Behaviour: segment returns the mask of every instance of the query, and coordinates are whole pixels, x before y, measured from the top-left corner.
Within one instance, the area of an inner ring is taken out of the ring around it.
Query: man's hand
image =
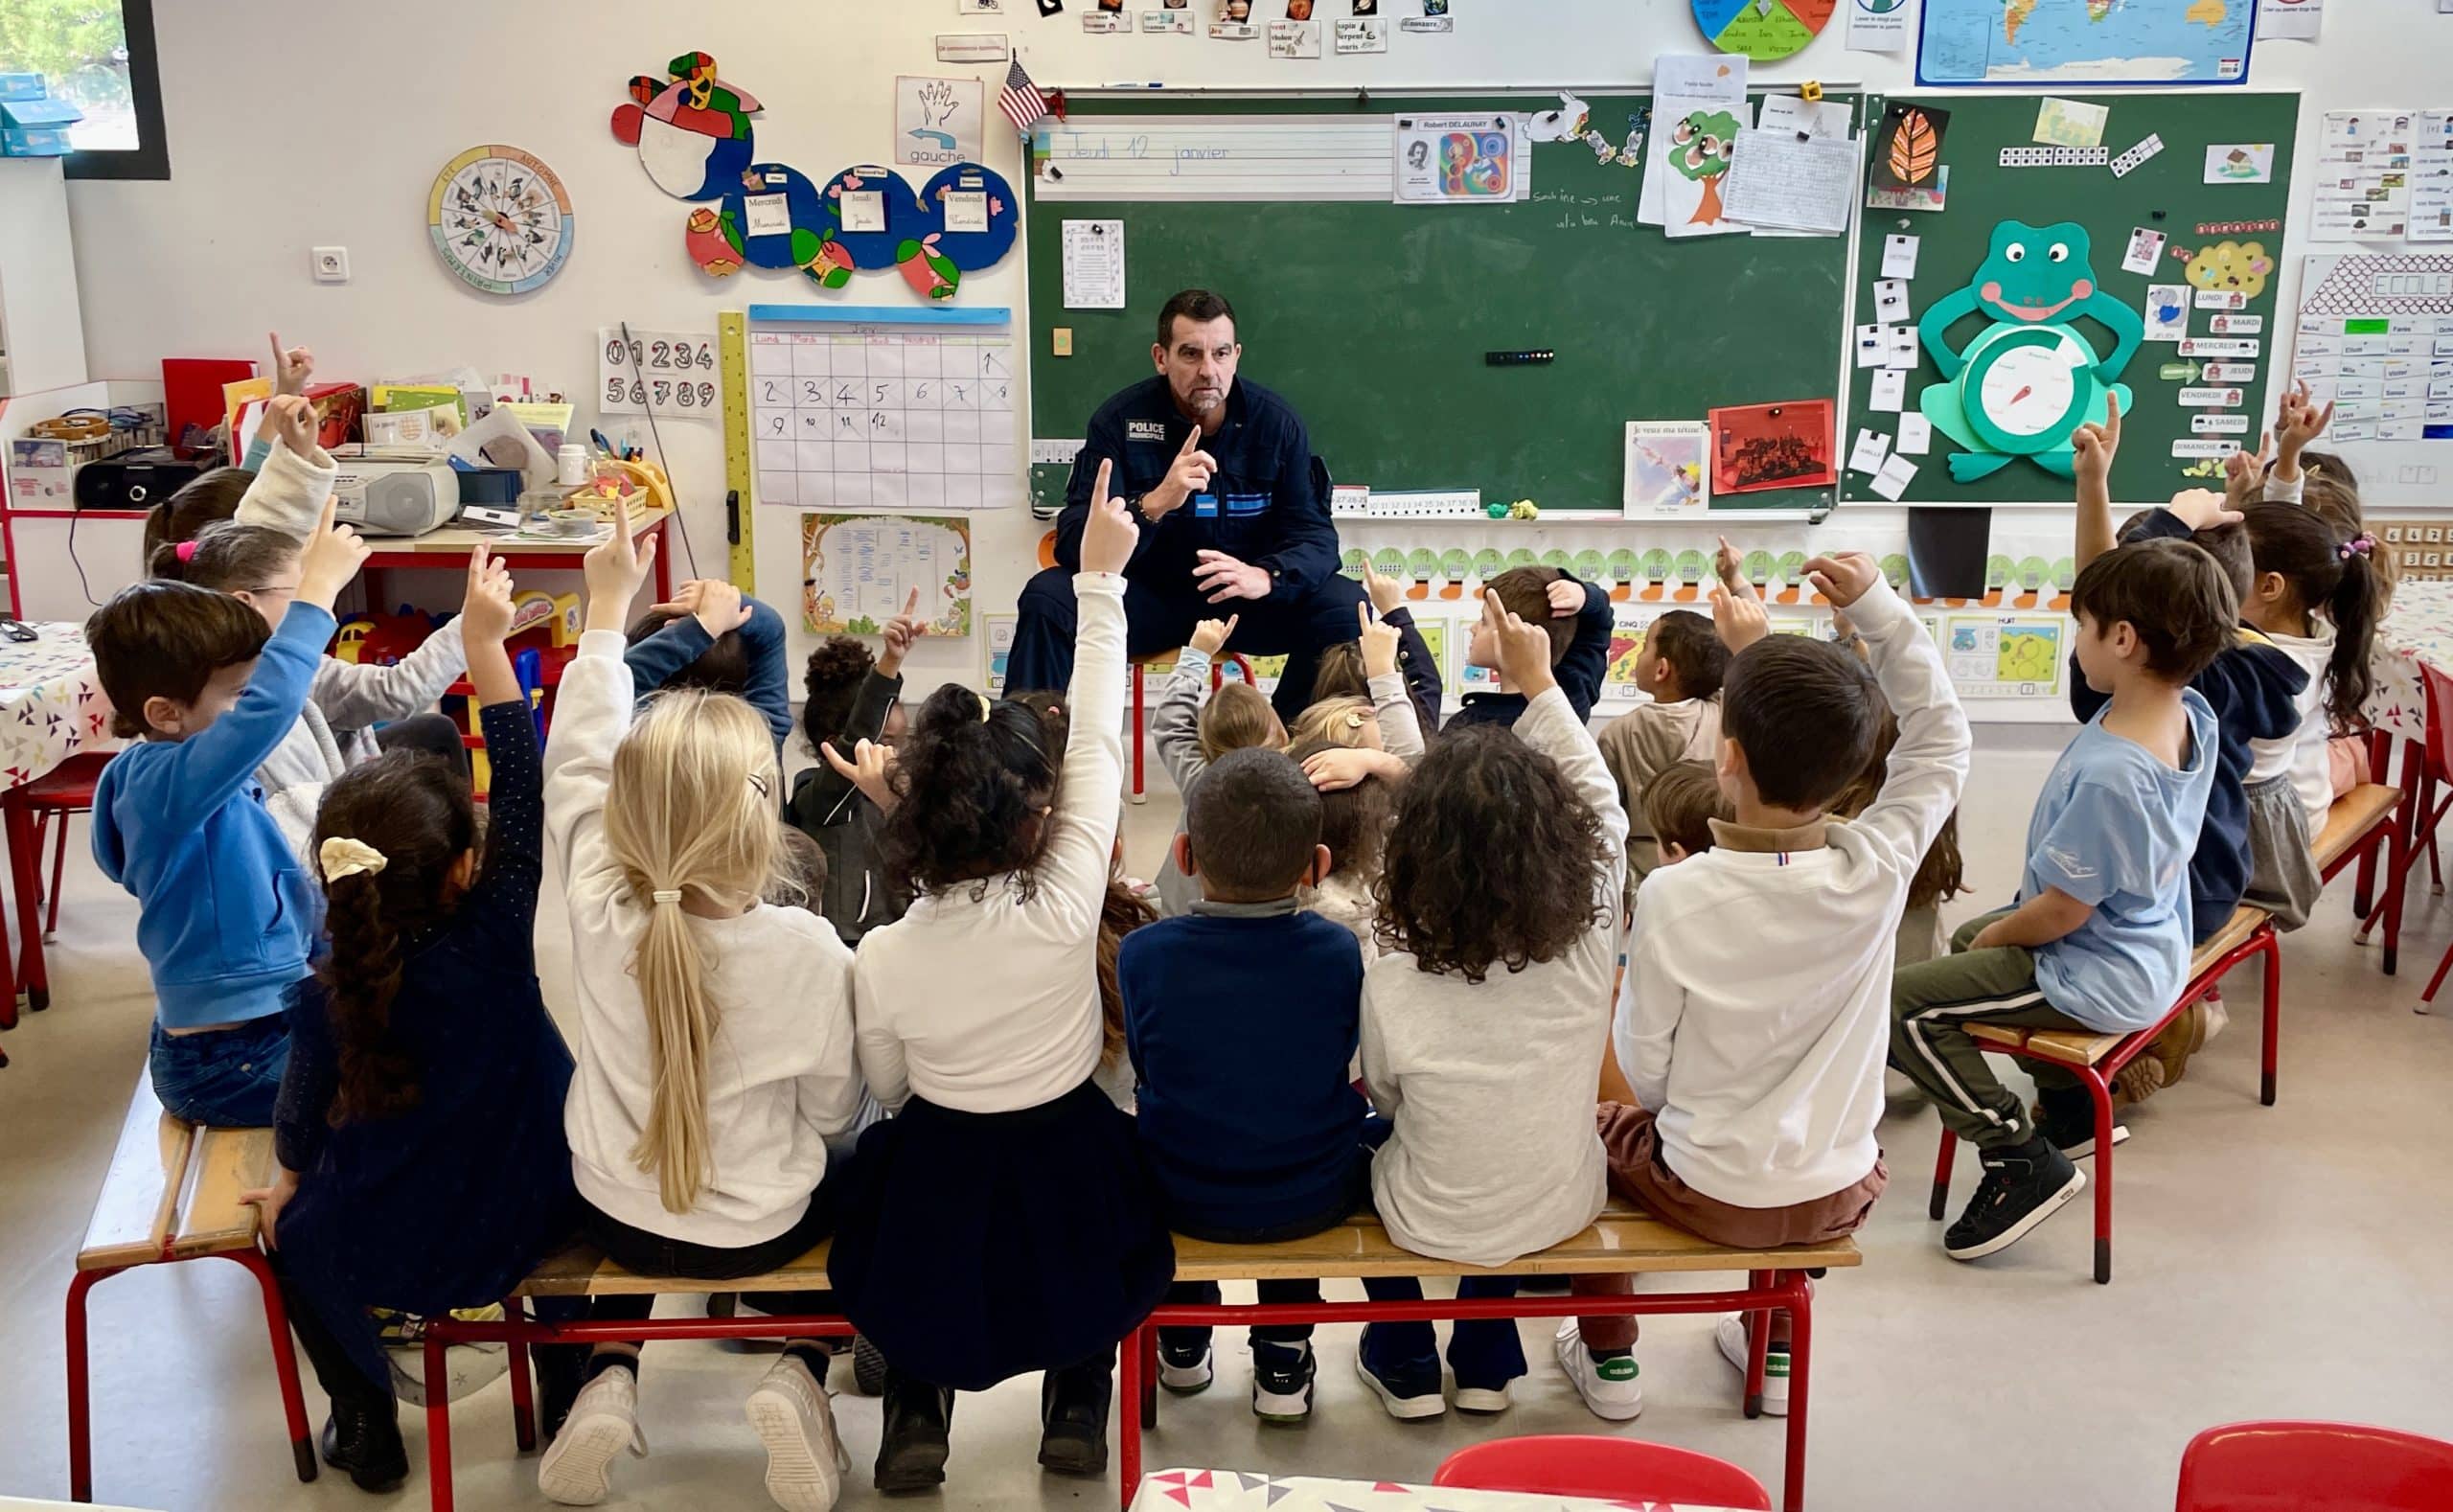
[[[2100,424],[2081,424],[2073,435],[2074,474],[2080,490],[2097,489],[2108,501],[2110,472],[2121,443],[2122,415],[2118,396],[2110,398],[2107,419]]]
[[[1586,605],[1587,595],[1583,584],[1571,579],[1564,577],[1551,581],[1545,591],[1551,618],[1570,618],[1581,613]]]
[[[2242,521],[2244,516],[2236,508],[2231,507],[2235,500],[2207,489],[2191,489],[2175,493],[2166,509],[2195,532]]]
[[[335,500],[327,497],[317,526],[309,537],[302,554],[300,580],[293,599],[330,611],[340,589],[355,577],[371,550],[350,526],[335,523]]]
[[[1120,499],[1109,493],[1113,462],[1102,459],[1095,480],[1089,515],[1085,522],[1080,552],[1080,570],[1121,574],[1129,562],[1140,532]]]
[[[880,675],[889,678],[899,676],[901,666],[911,646],[925,631],[925,623],[918,618],[919,589],[916,585],[908,591],[902,612],[888,621],[883,630],[883,650],[875,666]]]
[[[853,760],[847,762],[830,743],[821,743],[821,753],[835,771],[848,780],[882,811],[891,811],[897,800],[889,780],[897,757],[893,747],[864,739],[856,744]]]
[[[1857,603],[1881,578],[1879,565],[1873,556],[1862,551],[1845,550],[1815,558],[1804,564],[1804,569],[1817,592],[1829,601],[1836,610],[1844,610]]]
[[[277,332],[268,334],[273,363],[274,395],[279,396],[304,395],[311,376],[314,364],[311,350],[304,346],[285,349]]]
[[[1197,564],[1194,570],[1197,591],[1206,594],[1206,602],[1216,604],[1232,600],[1255,600],[1266,598],[1272,590],[1272,582],[1268,569],[1247,563],[1223,552],[1205,548],[1197,551]]]
[[[1372,777],[1402,779],[1409,771],[1403,760],[1384,750],[1339,747],[1315,752],[1303,762],[1303,770],[1317,790],[1325,792],[1348,790]]]
[[[1483,594],[1483,619],[1490,642],[1496,649],[1502,676],[1528,701],[1556,686],[1550,659],[1550,640],[1547,632],[1540,623],[1529,623],[1513,614],[1501,602],[1498,594]]]
[[[1366,554],[1364,564],[1364,581],[1369,602],[1378,615],[1385,616],[1406,603],[1407,586],[1404,582],[1381,574]]]
[[[1201,447],[1204,433],[1197,424],[1191,431],[1161,483],[1143,496],[1141,507],[1143,516],[1153,523],[1181,507],[1192,497],[1207,489],[1217,469],[1216,459]]]
[[[2277,477],[2287,482],[2300,477],[2299,457],[2305,447],[2326,432],[2334,415],[2335,403],[2329,400],[2320,411],[2312,402],[2307,383],[2304,379],[2283,394],[2280,402],[2276,424],[2280,452],[2275,470]]]
[[[464,645],[499,645],[508,635],[513,616],[513,584],[508,566],[493,558],[482,540],[471,551],[461,617]]]
[[[1401,636],[1396,630],[1379,621],[1368,605],[1358,605],[1359,639],[1362,659],[1367,679],[1396,674]]]
[[[586,589],[585,629],[622,630],[626,626],[629,607],[647,578],[656,556],[657,537],[650,535],[635,538],[628,498],[616,498],[613,529],[608,539],[589,550],[584,558],[584,578]]]
[[[314,462],[319,447],[317,438],[321,423],[311,403],[301,396],[275,396],[268,401],[266,420],[283,446],[304,461]]]
[[[1188,646],[1206,656],[1215,657],[1231,636],[1239,621],[1239,615],[1229,615],[1226,620],[1204,619],[1198,622],[1189,639]]]

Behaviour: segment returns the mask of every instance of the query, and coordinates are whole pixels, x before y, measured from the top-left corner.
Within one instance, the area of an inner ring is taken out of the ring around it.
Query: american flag
[[[1026,134],[1049,113],[1045,99],[1018,57],[1012,61],[1007,78],[998,97],[999,109],[1014,125],[1019,132]]]

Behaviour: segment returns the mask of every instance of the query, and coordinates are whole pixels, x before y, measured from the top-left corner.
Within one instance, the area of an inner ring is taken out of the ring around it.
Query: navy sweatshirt
[[[1195,913],[1160,920],[1125,937],[1118,969],[1129,1053],[1138,1077],[1137,1124],[1173,1229],[1197,1236],[1280,1228],[1317,1220],[1323,1228],[1344,1218],[1358,1171],[1367,1159],[1360,1140],[1367,1107],[1348,1076],[1359,1042],[1362,961],[1352,933],[1289,900],[1267,905],[1197,904]]]
[[[2252,871],[2244,779],[2252,765],[2251,741],[2286,739],[2300,726],[2298,699],[2306,687],[2307,674],[2291,656],[2251,629],[2242,628],[2234,642],[2189,683],[2207,699],[2216,716],[2219,744],[2215,776],[2189,872],[2193,943],[2201,943],[2221,930],[2240,903]],[[2091,722],[2110,699],[2088,686],[2074,653],[2070,666],[2072,711],[2081,722]],[[2154,510],[2130,539],[2191,538],[2190,527],[2166,510]]]
[[[541,763],[534,724],[524,704],[505,702],[479,711],[492,767],[484,865],[479,879],[440,929],[401,942],[401,979],[388,1017],[390,1043],[409,1061],[420,1092],[416,1106],[392,1117],[329,1124],[338,1078],[337,1042],[321,980],[304,982],[289,1008],[291,1049],[276,1111],[276,1148],[281,1164],[300,1176],[300,1191],[279,1221],[282,1247],[332,1246],[364,1301],[420,1312],[482,1305],[504,1294],[574,1230],[578,1215],[562,1113],[574,1061],[542,1002],[533,953],[537,896],[542,874]]]
[[[768,722],[780,749],[795,728],[791,709],[786,626],[778,613],[760,600],[744,597],[748,618],[734,633],[745,643],[750,680],[740,696]],[[716,642],[694,616],[683,615],[626,649],[624,660],[632,674],[637,697],[646,699],[708,652]]]
[[[1579,721],[1589,721],[1599,696],[1607,667],[1616,616],[1608,589],[1597,584],[1582,584],[1586,594],[1585,607],[1577,615],[1574,636],[1563,656],[1553,665],[1554,677]],[[1511,728],[1526,710],[1526,699],[1519,693],[1488,692],[1466,695],[1457,713],[1443,727],[1443,733],[1484,722]]]

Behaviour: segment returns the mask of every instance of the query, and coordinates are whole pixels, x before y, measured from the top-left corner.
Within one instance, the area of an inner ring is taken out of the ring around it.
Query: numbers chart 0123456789
[[[964,510],[1017,507],[1024,500],[1023,479],[1016,459],[1019,433],[1014,353],[1008,332],[924,332],[853,328],[813,332],[751,331],[749,351],[754,470],[758,502],[810,509]]]

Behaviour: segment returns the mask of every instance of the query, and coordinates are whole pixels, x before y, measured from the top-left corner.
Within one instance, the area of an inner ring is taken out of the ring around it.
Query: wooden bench
[[[141,1074],[76,1262],[65,1303],[71,1498],[81,1502],[92,1499],[91,1447],[86,1294],[99,1282],[135,1267],[218,1257],[238,1263],[255,1276],[261,1288],[297,1477],[304,1482],[315,1479],[318,1460],[309,1432],[281,1291],[258,1242],[258,1210],[238,1194],[268,1184],[275,1159],[271,1130],[200,1129],[163,1112],[147,1074]]]
[[[1503,1299],[1285,1304],[1165,1304],[1121,1343],[1117,1423],[1122,1502],[1129,1508],[1140,1477],[1142,1432],[1155,1424],[1157,1330],[1181,1325],[1683,1314],[1787,1311],[1792,1320],[1785,1507],[1802,1507],[1812,1322],[1810,1273],[1863,1263],[1854,1242],[1755,1251],[1722,1249],[1615,1201],[1594,1225],[1559,1246],[1490,1270],[1427,1258],[1396,1248],[1375,1217],[1364,1216],[1307,1239],[1264,1246],[1226,1246],[1176,1239],[1179,1280],[1746,1271],[1745,1287],[1719,1291],[1645,1292],[1622,1296],[1543,1296]],[[590,1247],[574,1246],[546,1260],[507,1301],[501,1322],[430,1318],[424,1342],[427,1379],[442,1379],[444,1349],[450,1343],[498,1340],[512,1344],[848,1336],[852,1324],[836,1314],[545,1323],[527,1318],[523,1298],[741,1292],[809,1292],[826,1289],[828,1247],[823,1244],[789,1265],[763,1275],[716,1281],[637,1276],[614,1265]],[[436,1512],[453,1509],[449,1405],[437,1394],[427,1404],[430,1498]],[[522,1452],[535,1447],[532,1386],[524,1348],[510,1349],[516,1441]],[[1760,1412],[1766,1328],[1758,1326],[1743,1397],[1748,1417]]]

